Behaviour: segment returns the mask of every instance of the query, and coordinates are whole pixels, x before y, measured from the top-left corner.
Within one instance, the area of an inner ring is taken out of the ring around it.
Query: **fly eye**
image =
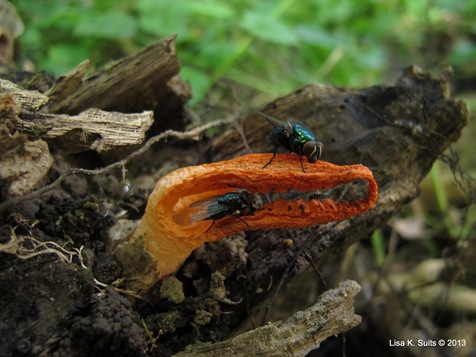
[[[323,149],[323,145],[321,142],[317,141],[309,141],[304,144],[303,149],[303,153],[308,159],[309,163],[313,163],[317,161],[320,157],[322,153]]]
[[[242,198],[245,205],[250,206],[254,204],[254,199],[253,195],[246,191],[245,190],[242,194]]]

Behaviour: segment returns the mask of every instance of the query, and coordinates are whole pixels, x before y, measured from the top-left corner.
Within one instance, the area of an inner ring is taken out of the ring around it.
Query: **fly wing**
[[[278,128],[278,127],[282,130],[282,134],[283,134],[288,137],[293,133],[293,127],[291,123],[286,121],[282,121],[275,118],[269,115],[265,114],[261,112],[257,112],[263,116],[273,125]]]
[[[275,118],[271,116],[261,112],[257,112],[264,117],[272,124],[277,127],[278,126],[285,126],[288,124],[284,121],[282,121]]]
[[[209,219],[213,216],[223,211],[223,206],[219,204],[217,200],[223,196],[215,196],[202,199],[193,203],[188,207],[193,208],[201,208],[191,216],[189,220],[192,223],[200,221]]]
[[[298,124],[305,127],[305,126],[302,122],[295,118],[290,118],[287,122],[291,124]]]
[[[193,203],[188,207],[192,208],[196,208],[200,207],[209,206],[217,202],[220,197],[222,197],[222,195],[216,195],[218,196],[213,196],[202,199],[197,201]]]

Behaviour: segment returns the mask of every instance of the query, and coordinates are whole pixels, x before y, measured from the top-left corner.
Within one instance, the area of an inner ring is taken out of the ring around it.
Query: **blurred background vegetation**
[[[181,77],[191,83],[194,98],[191,104],[201,104],[218,81],[228,80],[252,90],[254,103],[242,105],[254,108],[309,83],[328,83],[338,86],[362,87],[393,82],[404,68],[413,63],[433,74],[440,74],[448,65],[454,69],[453,94],[465,100],[471,110],[476,96],[476,1],[454,0],[348,0],[344,1],[324,0],[279,0],[275,1],[225,0],[172,1],[164,0],[80,0],[18,0],[13,2],[26,27],[20,39],[19,67],[37,71],[45,70],[57,77],[72,69],[85,59],[90,59],[92,73],[112,61],[133,53],[171,33],[178,33],[177,53],[182,64]],[[403,271],[425,260],[445,257],[466,246],[466,263],[476,261],[475,227],[476,215],[474,198],[468,194],[475,191],[473,176],[476,172],[476,157],[473,153],[476,132],[472,119],[461,140],[454,147],[447,165],[437,162],[428,178],[422,184],[422,194],[384,229],[377,232],[368,244],[376,265],[391,271],[396,269]],[[465,267],[448,280],[458,277],[463,285],[474,285],[476,268]],[[455,184],[454,173],[462,169],[467,190],[463,192]],[[348,251],[344,262],[356,254],[356,248]],[[476,335],[473,321],[472,339]]]
[[[391,0],[387,1],[367,0],[352,1],[314,0],[301,1],[293,0],[263,1],[241,0],[202,0],[194,1],[138,0],[69,1],[61,0],[16,0],[14,4],[27,27],[20,40],[22,50],[20,60],[33,62],[37,70],[46,70],[57,76],[65,73],[85,59],[90,59],[94,68],[98,68],[113,60],[135,52],[169,34],[178,33],[178,53],[182,63],[182,77],[191,82],[195,103],[199,103],[218,79],[227,78],[274,97],[285,94],[305,84],[326,82],[339,86],[367,86],[395,79],[402,68],[410,64],[421,65],[424,69],[437,70],[450,64],[455,68],[456,78],[467,78],[476,74],[476,22],[476,1],[454,0]]]

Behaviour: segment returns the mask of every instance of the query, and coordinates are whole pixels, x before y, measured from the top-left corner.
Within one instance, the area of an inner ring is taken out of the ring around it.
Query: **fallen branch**
[[[117,112],[107,112],[97,109],[89,109],[76,116],[30,113],[24,113],[13,121],[13,125],[18,130],[47,140],[55,146],[69,153],[75,153],[88,150],[94,150],[98,152],[104,152],[116,147],[141,144],[144,139],[146,132],[153,123],[153,111],[148,111],[137,114],[125,114]]]
[[[340,284],[337,288],[329,290],[322,294],[314,305],[303,311],[299,311],[284,322],[270,323],[230,339],[214,343],[202,343],[186,347],[184,351],[174,355],[175,357],[220,356],[228,355],[233,356],[281,356],[285,355],[300,356],[305,356],[311,351],[319,347],[321,342],[328,338],[345,332],[361,323],[361,317],[354,313],[353,304],[354,298],[360,290],[360,286],[355,281],[349,280]]]

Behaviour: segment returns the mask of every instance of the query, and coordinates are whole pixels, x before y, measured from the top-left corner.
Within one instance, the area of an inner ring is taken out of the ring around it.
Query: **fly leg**
[[[274,152],[272,157],[269,162],[265,164],[262,168],[263,169],[271,163],[275,157],[277,152],[277,146],[279,145],[275,145]]]
[[[204,232],[206,233],[211,229],[215,222],[215,221],[214,219],[212,223],[207,230]]]
[[[248,223],[238,216],[236,215],[231,215],[234,217],[238,219],[248,226],[249,227]],[[214,219],[212,223],[209,227],[205,232],[206,233],[210,230],[215,223],[215,221]]]
[[[236,215],[231,215],[234,217],[238,219],[244,223],[249,227],[248,223],[244,220],[238,216]]]
[[[299,157],[302,170],[305,173],[306,172],[303,165],[302,155],[303,157],[302,149],[303,148],[299,147]]]

